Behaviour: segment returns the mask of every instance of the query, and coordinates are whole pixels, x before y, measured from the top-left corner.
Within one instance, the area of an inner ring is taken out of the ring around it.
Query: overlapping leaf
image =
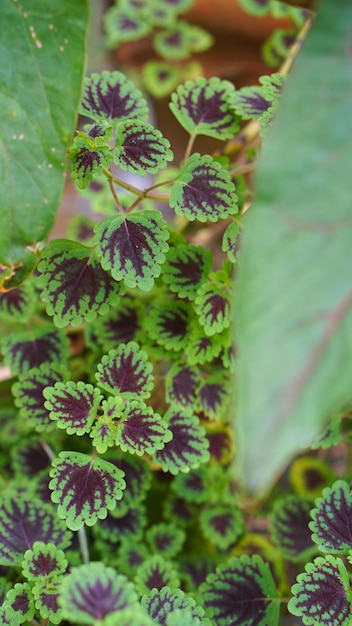
[[[312,501],[304,498],[292,495],[287,497],[282,500],[277,500],[271,515],[271,524],[270,529],[273,540],[278,544],[283,555],[294,561],[308,559],[316,549],[311,537],[311,533],[308,526],[311,519],[310,513],[312,506]]]
[[[146,514],[143,505],[140,503],[135,506],[124,508],[124,499],[118,503],[117,508],[103,520],[99,522],[99,525],[94,525],[94,534],[100,538],[107,542],[108,546],[121,542],[124,539],[130,538],[136,542],[141,540],[143,536],[147,522]]]
[[[155,589],[144,595],[141,601],[142,606],[149,614],[156,624],[167,625],[167,618],[169,614],[176,610],[181,609],[186,618],[190,615],[192,617],[198,618],[200,626],[205,626],[209,623],[205,618],[202,620],[204,613],[204,609],[196,604],[194,599],[186,596],[180,589],[172,590],[167,586],[159,590]]]
[[[187,345],[188,337],[189,325],[192,318],[193,311],[189,303],[175,300],[170,300],[166,302],[160,302],[152,308],[145,322],[145,326],[151,338],[168,350],[180,351]]]
[[[29,425],[35,428],[38,432],[46,430],[52,430],[56,427],[49,416],[49,411],[44,405],[44,400],[43,391],[45,387],[52,386],[57,382],[67,377],[67,373],[62,366],[45,363],[37,368],[33,368],[27,373],[20,376],[18,381],[12,387],[12,392],[14,396],[16,405],[20,407],[20,416],[27,420]]]
[[[98,330],[99,340],[104,347],[112,348],[121,343],[127,343],[135,338],[139,328],[139,312],[136,300],[128,296],[123,296],[119,301],[117,305],[106,315],[102,318],[98,320]]]
[[[200,381],[200,375],[198,369],[194,366],[191,367],[186,365],[184,361],[177,361],[169,369],[165,382],[165,388],[166,398],[169,403],[172,403],[179,407],[193,409],[196,398],[196,394]]]
[[[59,624],[62,620],[63,615],[62,610],[59,604],[59,596],[61,592],[61,580],[54,581],[43,582],[45,581],[39,581],[32,587],[33,594],[35,601],[35,606],[39,613],[40,617],[44,620],[50,620],[50,623],[55,624]]]
[[[321,551],[346,554],[352,548],[352,499],[351,488],[349,484],[342,480],[335,482],[331,488],[324,489],[322,498],[318,498],[315,502],[316,506],[311,512],[311,516],[312,520],[309,524],[310,531],[313,531],[312,538]]]
[[[222,331],[230,326],[231,318],[230,299],[228,291],[221,285],[217,285],[214,279],[212,282],[203,284],[199,290],[195,302],[195,309],[198,316],[199,323],[203,326],[205,334],[211,336]]]
[[[101,562],[92,562],[92,563],[72,568],[71,573],[63,579],[61,596],[60,601],[63,611],[64,618],[77,624],[94,625],[108,615],[115,612],[119,612],[128,607],[137,607],[137,595],[131,582],[124,576],[119,574],[111,567],[107,567]]]
[[[212,486],[210,482],[209,465],[203,465],[198,468],[187,473],[179,473],[174,480],[171,486],[178,495],[188,502],[199,504],[205,503],[210,500],[212,493]]]
[[[68,339],[66,335],[58,329],[50,326],[33,330],[33,332],[25,331],[23,333],[13,334],[2,342],[2,349],[6,363],[9,365],[13,374],[26,374],[30,369],[39,367],[44,363],[57,364],[61,364],[65,363],[68,356]]]
[[[156,453],[155,460],[160,463],[164,471],[168,471],[172,474],[176,474],[180,471],[188,471],[189,469],[198,467],[201,463],[206,462],[210,457],[208,449],[209,443],[206,437],[205,430],[200,424],[196,416],[185,414],[181,411],[178,411],[171,408],[163,417],[173,435],[172,440],[165,444],[164,448]]]
[[[58,428],[65,429],[68,434],[73,434],[82,435],[89,432],[97,413],[98,408],[103,397],[98,390],[91,385],[80,381],[76,383],[72,381],[65,382],[58,382],[52,387],[46,387],[43,392],[45,400],[44,407],[49,410],[49,417],[57,423]]]
[[[197,318],[193,320],[190,328],[189,339],[184,351],[189,365],[204,364],[209,362],[216,358],[220,354],[224,347],[228,347],[229,341],[229,337],[224,333],[221,334],[217,333],[210,336],[205,334],[204,330]]]
[[[154,588],[160,590],[167,585],[171,589],[177,589],[180,585],[179,577],[177,572],[170,562],[158,554],[157,554],[145,560],[145,561],[138,569],[134,579],[136,586],[138,592],[142,595],[150,590]]]
[[[215,222],[220,219],[224,219],[234,214],[238,211],[235,187],[228,172],[216,161],[209,155],[202,156],[198,153],[194,153],[186,162],[172,188],[170,196],[170,206],[175,209],[177,215],[185,216],[190,221],[198,220],[202,222],[210,221]]]
[[[242,513],[234,505],[219,504],[205,506],[200,515],[200,523],[202,531],[207,540],[221,550],[227,550],[238,541],[244,532],[244,523]]]
[[[181,549],[186,537],[185,531],[177,527],[172,523],[161,522],[150,527],[146,533],[146,538],[149,546],[152,552],[160,555],[167,559],[173,558]]]
[[[20,441],[17,445],[12,448],[11,453],[12,467],[18,475],[22,474],[29,478],[34,477],[43,470],[47,470],[50,464],[50,461],[47,453],[42,444],[43,442],[38,438],[27,437]]]
[[[103,414],[97,418],[90,432],[90,436],[92,439],[92,443],[99,454],[103,454],[108,448],[113,446],[115,442],[118,426],[115,420],[121,417],[123,406],[123,400],[119,395],[114,397],[110,397],[102,402]]]
[[[65,572],[67,566],[67,562],[63,551],[58,549],[53,543],[46,543],[39,541],[35,541],[31,549],[26,551],[24,555],[24,559],[22,563],[22,572],[26,579],[35,581],[41,578],[47,579],[59,576]]]
[[[166,167],[168,161],[173,160],[173,154],[170,148],[170,142],[162,136],[161,132],[149,124],[133,120],[128,120],[123,123],[119,124],[117,128],[116,141],[114,152],[114,161],[122,170],[126,170],[143,176],[148,173],[153,174]]]
[[[65,519],[68,527],[73,530],[78,530],[84,523],[91,526],[99,519],[105,519],[107,511],[114,508],[117,500],[121,499],[125,485],[123,478],[123,472],[114,465],[97,457],[93,458],[83,453],[62,451],[52,463],[53,467],[50,472],[51,480],[48,487],[53,491],[51,498],[58,506],[58,515],[61,519]]]
[[[199,26],[194,26],[185,21],[177,20],[164,30],[160,30],[155,36],[153,40],[153,45],[156,52],[162,57],[170,61],[177,61],[189,58],[193,51],[200,52],[210,47],[213,40],[210,34]]]
[[[84,189],[89,183],[93,181],[95,175],[99,175],[103,173],[104,169],[108,169],[112,160],[112,153],[109,145],[104,141],[104,137],[90,137],[83,132],[79,132],[74,139],[69,151],[69,167],[72,179],[75,181],[78,187]]]
[[[11,607],[14,611],[18,620],[18,623],[29,622],[33,619],[35,612],[34,600],[31,587],[27,582],[22,583],[16,583],[12,589],[7,592],[3,607]]]
[[[126,344],[121,343],[117,349],[110,350],[108,354],[104,355],[97,367],[97,372],[95,376],[99,386],[110,393],[117,394],[122,394],[126,397],[148,398],[153,387],[154,379],[152,373],[153,366],[148,359],[148,355],[144,350],[140,349],[136,342],[130,342]]]
[[[148,106],[140,91],[136,87],[133,82],[128,80],[125,75],[117,71],[110,72],[104,71],[100,74],[93,73],[90,77],[85,80],[85,85],[81,108],[81,113],[85,116],[104,124],[110,124],[115,125],[126,119],[146,120],[148,116]]]
[[[200,589],[205,607],[218,626],[268,626],[277,626],[279,618],[279,606],[275,584],[270,571],[269,565],[263,561],[261,557],[257,555],[250,557],[245,555],[240,558],[233,557],[226,563],[219,566],[214,573],[208,576],[206,582],[201,585]]]
[[[196,297],[197,290],[207,277],[212,264],[211,252],[202,247],[191,244],[181,244],[170,249],[163,267],[162,278],[168,286],[171,291],[176,293],[180,298],[188,298],[192,300]]]
[[[152,477],[150,468],[145,461],[135,456],[124,453],[121,459],[118,460],[118,466],[125,474],[124,478],[126,483],[123,500],[131,506],[137,504],[146,497],[148,490],[150,486]]]
[[[70,542],[70,535],[62,521],[57,518],[52,509],[45,506],[41,501],[21,495],[14,493],[3,496],[0,508],[0,565],[20,565],[24,554],[28,549],[32,549],[34,542],[39,541],[55,544],[59,548],[66,548]]]
[[[222,245],[222,250],[227,253],[229,260],[234,264],[237,260],[238,244],[238,240],[239,224],[235,221],[229,225],[226,229],[223,236]]]
[[[347,626],[351,623],[352,595],[350,588],[348,573],[341,559],[328,555],[324,558],[318,556],[313,563],[306,564],[305,571],[297,577],[297,583],[293,585],[292,590],[293,596],[289,602],[288,609],[292,614],[302,617],[303,624],[314,626]]]
[[[114,279],[118,281],[123,279],[128,287],[138,287],[147,292],[153,287],[154,279],[160,275],[160,265],[165,261],[165,253],[168,248],[167,242],[169,235],[161,215],[157,210],[146,210],[142,213],[134,213],[125,217],[121,215],[107,218],[98,224],[95,229],[95,243],[97,247],[97,254],[100,259],[104,269],[110,271]]]
[[[26,282],[18,287],[8,291],[0,292],[0,319],[5,319],[5,320],[26,322],[30,317],[33,312],[36,305],[36,299],[33,286],[30,281],[27,280]]]
[[[226,373],[227,372],[218,372],[209,376],[205,382],[200,385],[198,392],[198,399],[200,407],[208,418],[220,420],[228,408],[231,399],[230,388],[230,381]]]
[[[164,420],[162,420],[159,414],[155,413],[151,407],[140,401],[136,400],[131,400],[126,406],[122,423],[119,426],[116,438],[116,443],[124,451],[128,451],[132,454],[136,454],[140,456],[145,453],[150,454],[154,454],[157,450],[161,450],[167,442],[171,440],[172,434]]]
[[[233,84],[227,81],[214,77],[207,79],[200,77],[193,81],[187,81],[184,85],[180,85],[176,91],[171,97],[170,107],[173,113],[181,125],[192,135],[202,134],[220,139],[231,139],[239,128],[236,119],[231,103],[231,96],[234,90]]]
[[[54,316],[54,322],[56,326],[65,326],[69,324],[78,325],[85,320],[91,322],[99,314],[103,315],[107,313],[111,302],[115,303],[120,290],[120,285],[102,268],[100,263],[94,255],[92,249],[75,242],[63,239],[52,240],[44,251],[38,267],[41,274],[39,284],[43,289],[41,297],[46,303],[47,314]]]

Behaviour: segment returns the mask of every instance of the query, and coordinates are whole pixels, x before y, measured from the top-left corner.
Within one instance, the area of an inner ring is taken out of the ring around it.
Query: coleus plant
[[[257,149],[248,148],[246,166],[238,164],[246,141],[246,120],[258,120],[257,132],[265,136],[284,85],[284,76],[278,73],[260,78],[259,85],[237,89],[229,82],[216,77],[185,82],[172,94],[169,108],[190,137],[181,163],[172,165],[172,145],[149,121],[149,105],[138,88],[120,72],[103,72],[86,78],[81,106],[82,124],[69,149],[69,169],[79,191],[90,197],[100,219],[74,219],[71,239],[53,239],[46,244],[35,272],[25,283],[0,294],[0,313],[6,332],[0,349],[14,379],[6,382],[0,405],[2,488],[0,507],[1,624],[91,624],[95,626],[276,626],[291,613],[308,625],[347,626],[352,621],[352,598],[348,569],[352,560],[351,491],[349,479],[339,480],[311,455],[297,460],[287,477],[288,487],[278,484],[261,511],[265,532],[258,532],[251,503],[242,500],[231,467],[236,445],[229,416],[236,357],[230,334],[232,292],[237,260],[238,234],[251,190],[244,174],[253,169]],[[334,415],[324,434],[311,447],[323,450],[337,442],[342,415]],[[202,154],[192,149],[199,134],[223,141],[217,155]],[[213,255],[210,244],[214,227],[221,236],[221,249]],[[131,183],[130,175],[150,181],[144,189]]]

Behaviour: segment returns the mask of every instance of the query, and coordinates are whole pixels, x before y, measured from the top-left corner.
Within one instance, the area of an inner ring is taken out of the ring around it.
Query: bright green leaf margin
[[[0,54],[2,69],[0,79],[0,264],[8,269],[3,271],[8,287],[10,283],[8,276],[17,275],[9,279],[15,284],[21,281],[33,268],[36,262],[35,245],[46,237],[53,225],[64,184],[66,148],[71,139],[75,125],[85,58],[85,43],[88,18],[88,0],[29,0],[2,0],[0,10],[1,35],[0,40]]]
[[[276,120],[264,144],[256,180],[256,199],[244,223],[239,276],[233,298],[238,315],[234,326],[239,358],[238,369],[239,401],[236,413],[240,458],[239,469],[249,492],[262,492],[267,488],[297,452],[309,445],[323,427],[328,415],[352,398],[351,377],[348,366],[352,350],[352,297],[351,268],[352,217],[351,194],[352,131],[352,62],[351,43],[352,5],[351,0],[323,0],[319,6],[317,18],[288,79]]]

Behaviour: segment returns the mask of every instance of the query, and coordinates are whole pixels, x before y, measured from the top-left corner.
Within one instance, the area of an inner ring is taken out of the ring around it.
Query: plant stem
[[[40,443],[40,444],[48,456],[51,461],[52,461],[55,459],[55,455],[53,451],[49,445],[43,440],[41,438]]]
[[[196,138],[196,133],[192,133],[189,138],[187,146],[185,152],[183,160],[183,162],[186,162],[190,155],[193,147],[194,142]]]
[[[105,174],[108,180],[110,186],[110,180],[117,185],[123,188],[142,199],[148,198],[154,200],[163,202],[163,201],[167,202],[169,199],[169,194],[155,194],[149,193],[149,189],[153,189],[154,186],[150,187],[145,190],[141,190],[132,185],[113,176],[108,170],[104,170],[104,174]],[[166,184],[165,182],[160,184]],[[155,185],[155,187],[158,186],[160,185]]]
[[[84,564],[88,564],[89,562],[89,551],[86,533],[84,524],[77,532],[81,552]]]

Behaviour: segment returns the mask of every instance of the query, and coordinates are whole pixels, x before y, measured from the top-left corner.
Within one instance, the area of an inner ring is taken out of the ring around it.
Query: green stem
[[[89,551],[86,533],[84,524],[77,532],[80,548],[84,564],[89,564]]]
[[[191,154],[194,143],[195,140],[197,135],[196,132],[195,132],[190,135],[187,146],[185,152],[183,160],[184,164],[187,161]]]
[[[55,458],[55,454],[51,448],[45,441],[41,439],[40,442],[40,444],[48,456],[51,461],[53,461]]]
[[[115,184],[123,188],[142,199],[147,198],[158,201],[165,202],[169,201],[169,194],[153,194],[149,193],[149,189],[153,189],[153,187],[149,188],[145,190],[141,190],[132,185],[113,176],[112,176],[110,172],[104,169],[104,173],[108,179],[110,185],[110,180]]]

